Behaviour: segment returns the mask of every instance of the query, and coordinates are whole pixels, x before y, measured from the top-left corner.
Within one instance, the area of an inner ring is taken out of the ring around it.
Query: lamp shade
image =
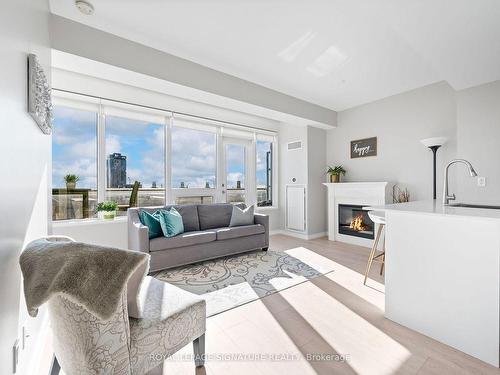
[[[447,141],[448,140],[447,137],[432,137],[434,138],[430,138],[422,139],[421,142],[424,146],[429,147],[436,146],[440,146],[444,145]]]

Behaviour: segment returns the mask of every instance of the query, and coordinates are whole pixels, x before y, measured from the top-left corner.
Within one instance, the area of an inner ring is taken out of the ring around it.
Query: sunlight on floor
[[[358,374],[374,375],[379,374],[395,374],[397,370],[411,355],[408,350],[383,332],[355,313],[330,295],[312,283],[304,283],[290,290],[285,290],[281,294],[285,299],[322,337],[339,354],[349,355],[350,359],[348,363]]]
[[[325,273],[334,270],[334,266],[337,264],[329,259],[306,248],[302,247],[298,247],[291,249],[283,251],[293,257],[298,259],[310,267],[321,273]]]
[[[284,252],[300,260],[311,267],[323,273],[333,270],[333,272],[328,272],[325,276],[378,308],[384,311],[385,302],[384,299],[385,286],[377,281],[370,279],[367,282],[367,286],[363,285],[363,275],[353,270],[323,256],[313,251],[303,247],[297,247]]]
[[[256,375],[279,374],[286,371],[287,375],[313,375],[318,374],[303,357],[298,345],[306,342],[306,337],[302,337],[302,341],[298,338],[291,338],[279,323],[280,310],[284,311],[288,306],[277,307],[272,314],[261,299],[214,316],[207,319],[206,343],[207,355],[210,356],[205,367],[207,374],[228,373],[241,375],[248,374]],[[183,355],[192,353],[192,346],[188,345],[175,355],[167,360],[164,366],[164,374],[191,374],[195,372],[192,361],[182,361]],[[293,360],[283,361],[263,360],[251,358],[251,356],[270,356],[272,355],[288,355]]]

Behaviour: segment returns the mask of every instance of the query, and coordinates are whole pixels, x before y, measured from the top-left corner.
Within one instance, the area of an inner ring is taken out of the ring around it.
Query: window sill
[[[279,210],[279,207],[277,206],[261,206],[263,207],[256,206],[255,209],[255,211],[259,212],[262,211],[268,211]]]
[[[62,220],[52,221],[53,227],[60,227],[77,226],[88,225],[105,224],[107,225],[115,223],[127,223],[127,216],[121,216],[116,218],[113,220],[106,220],[97,218],[83,219]]]

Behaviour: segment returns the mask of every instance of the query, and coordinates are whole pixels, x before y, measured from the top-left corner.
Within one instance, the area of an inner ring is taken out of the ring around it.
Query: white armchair
[[[129,317],[127,306],[127,294],[124,290],[121,302],[117,310],[109,320],[103,321],[84,308],[61,296],[53,297],[49,302],[49,311],[54,337],[54,350],[58,361],[63,371],[69,375],[85,374],[106,375],[142,375],[163,365],[164,360],[190,342],[193,342],[195,366],[204,365],[204,335],[206,327],[206,308],[205,301],[190,293],[148,276],[143,283],[145,297],[143,317],[139,319]]]

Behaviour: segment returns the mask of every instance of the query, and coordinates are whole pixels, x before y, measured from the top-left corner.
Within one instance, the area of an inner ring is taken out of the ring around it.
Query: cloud
[[[144,187],[150,187],[153,180],[158,184],[164,184],[165,160],[164,137],[165,127],[160,124],[152,124],[140,121],[107,116],[106,125],[105,156],[116,151],[127,156],[127,179],[131,182],[138,179]],[[62,177],[68,173],[80,174],[81,180],[79,186],[96,188],[97,172],[96,163],[97,143],[96,118],[94,113],[82,111],[74,111],[56,106],[53,139],[53,178],[55,186],[63,185]],[[182,181],[193,188],[204,188],[207,181],[211,187],[215,187],[216,173],[216,137],[214,133],[174,127],[172,131],[172,187],[179,187]],[[236,187],[236,181],[244,179],[244,154],[240,145],[227,148],[228,184]],[[266,170],[266,156],[270,143],[259,141],[257,145],[257,182],[259,186],[265,185]]]
[[[63,178],[66,174],[77,174],[80,178],[77,186],[88,188],[97,188],[97,165],[95,159],[85,158],[79,158],[81,159],[63,160],[54,160],[52,168],[53,182],[53,187],[64,187],[65,185]]]
[[[97,140],[93,139],[88,141],[80,143],[76,143],[72,145],[71,150],[71,155],[76,158],[82,158],[95,159],[97,154],[97,148],[96,141]]]
[[[120,137],[119,137],[115,135],[108,135],[106,136],[105,147],[105,152],[106,156],[113,153],[121,153],[122,148],[121,146]]]
[[[243,188],[244,186],[245,188],[245,182],[243,173],[237,172],[233,173],[228,173],[227,176],[227,187],[230,188],[236,188],[237,186],[237,181],[240,181]]]
[[[204,188],[207,181],[212,188],[215,183],[216,159],[216,141],[215,134],[211,133],[182,128],[173,128],[172,135],[172,187],[180,187],[180,183],[183,182],[191,187]]]

